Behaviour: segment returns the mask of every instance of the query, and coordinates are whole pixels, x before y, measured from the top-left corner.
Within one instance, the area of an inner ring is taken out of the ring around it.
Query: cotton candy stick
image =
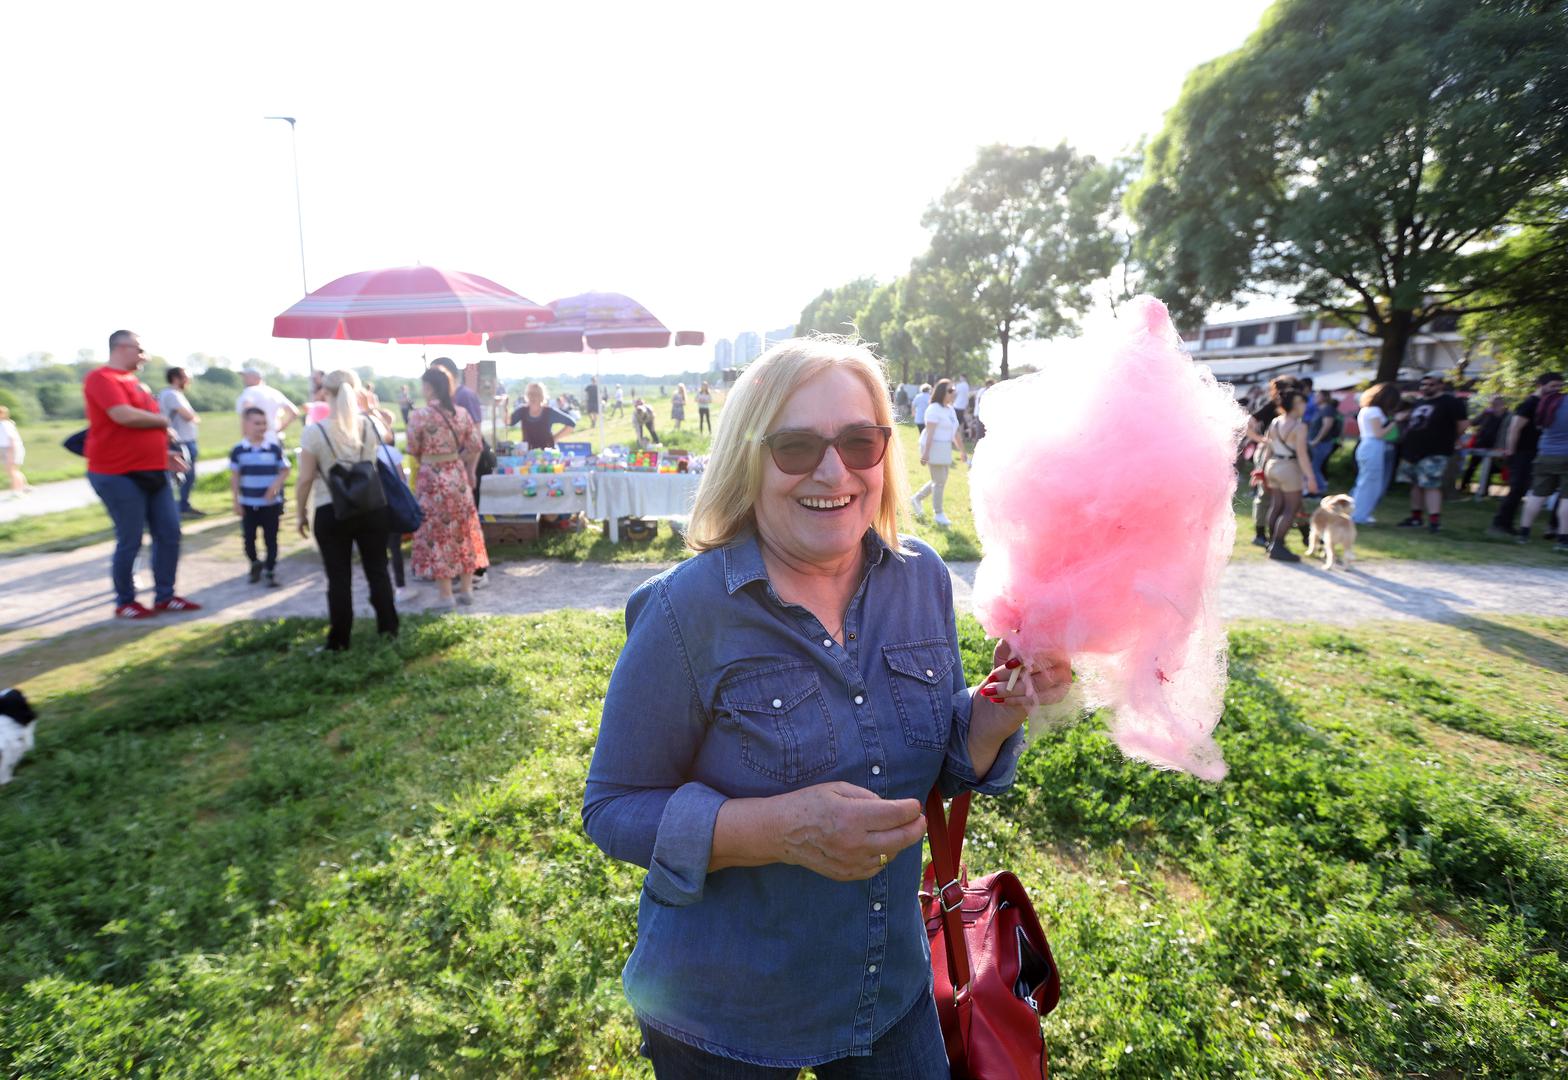
[[[976,614],[990,635],[1004,639],[1025,661],[1065,652],[1072,661],[1083,705],[1108,709],[1112,738],[1128,756],[1213,781],[1225,776],[1225,764],[1212,735],[1219,718],[1226,678],[1224,634],[1213,598],[1234,538],[1235,452],[1246,418],[1230,391],[1184,353],[1163,305],[1148,296],[1131,301],[1116,328],[1087,337],[1034,374],[999,384],[986,392],[978,409],[987,433],[976,449],[969,483],[984,554],[973,589]]]

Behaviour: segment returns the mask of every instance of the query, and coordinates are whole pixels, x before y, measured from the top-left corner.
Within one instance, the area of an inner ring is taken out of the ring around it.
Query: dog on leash
[[[1314,555],[1321,540],[1326,556],[1325,569],[1331,570],[1336,567],[1336,554],[1340,565],[1347,569],[1354,560],[1353,551],[1357,530],[1353,520],[1354,502],[1350,495],[1340,494],[1324,498],[1311,516],[1307,556]]]
[[[9,783],[20,760],[34,745],[34,723],[36,715],[22,691],[14,689],[6,689],[0,696],[0,786]]]

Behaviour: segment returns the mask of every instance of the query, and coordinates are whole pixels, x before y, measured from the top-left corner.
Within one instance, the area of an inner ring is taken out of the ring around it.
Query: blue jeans
[[[190,468],[181,478],[178,494],[178,508],[182,511],[191,509],[190,497],[196,477],[196,465],[198,453],[198,445],[196,440],[181,443],[189,458]]]
[[[1325,440],[1319,443],[1312,445],[1309,449],[1313,472],[1316,478],[1320,493],[1327,495],[1327,485],[1323,469],[1328,458],[1337,446],[1337,441]]]
[[[166,474],[160,471],[134,474],[104,474],[88,472],[88,480],[110,514],[116,534],[116,546],[110,566],[117,607],[135,601],[134,563],[141,547],[144,530],[151,533],[155,603],[172,598],[181,540],[180,516]]]
[[[1358,442],[1355,454],[1357,465],[1357,476],[1352,495],[1355,506],[1353,520],[1359,524],[1367,524],[1387,487],[1386,459],[1390,444],[1378,439],[1363,439]]]
[[[869,1056],[839,1058],[813,1067],[819,1080],[948,1080],[950,1072],[935,1002],[929,992],[904,1016],[875,1041]],[[643,1039],[642,1054],[653,1062],[656,1080],[785,1080],[798,1076],[799,1068],[756,1065],[715,1055],[683,1042],[641,1023]]]

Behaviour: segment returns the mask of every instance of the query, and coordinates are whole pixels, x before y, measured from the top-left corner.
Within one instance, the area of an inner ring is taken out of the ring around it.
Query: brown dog
[[[1353,549],[1357,531],[1352,515],[1354,511],[1354,501],[1349,495],[1342,494],[1326,497],[1311,515],[1309,540],[1306,555],[1314,555],[1321,539],[1326,555],[1325,569],[1333,570],[1336,565],[1336,552],[1342,565],[1347,569],[1354,560]]]

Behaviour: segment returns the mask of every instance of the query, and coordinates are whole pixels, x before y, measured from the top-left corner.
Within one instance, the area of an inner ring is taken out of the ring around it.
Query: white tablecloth
[[[482,480],[479,510],[482,517],[521,515],[585,513],[589,518],[608,521],[611,541],[618,541],[618,520],[624,517],[651,518],[688,516],[701,478],[698,474],[612,473],[578,474],[488,475]],[[546,483],[552,478],[562,480],[567,493],[559,498],[544,495]],[[589,489],[585,495],[572,494],[572,484],[575,477],[586,477]],[[530,478],[537,483],[539,494],[531,498],[522,494],[524,485]]]
[[[481,517],[551,514],[563,515],[589,511],[591,503],[591,490],[580,495],[573,492],[574,474],[507,475],[490,474],[481,481],[479,511]],[[564,495],[556,497],[546,496],[546,485],[551,480],[560,481],[565,491]],[[524,485],[530,479],[536,483],[538,493],[531,498],[523,494]]]
[[[624,473],[593,473],[590,485],[592,507],[588,516],[608,521],[611,541],[618,541],[618,520],[623,517],[653,518],[689,516],[701,476],[696,474]]]

